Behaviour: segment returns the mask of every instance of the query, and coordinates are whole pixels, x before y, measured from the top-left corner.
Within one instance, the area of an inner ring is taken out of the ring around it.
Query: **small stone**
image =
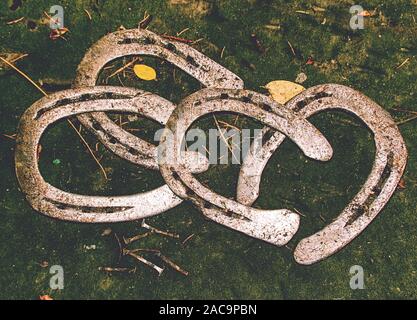
[[[295,82],[300,84],[304,83],[307,79],[307,75],[304,73],[299,73],[296,78],[295,81]]]

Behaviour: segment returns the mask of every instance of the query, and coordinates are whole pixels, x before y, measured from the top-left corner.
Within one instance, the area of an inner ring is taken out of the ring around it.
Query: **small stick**
[[[188,44],[195,42],[192,40],[186,39],[174,36],[166,35],[161,35],[161,37],[169,40],[176,41]]]
[[[118,69],[109,76],[108,75],[107,80],[118,74],[126,69],[136,62],[137,61],[142,59],[139,57],[135,57],[134,59],[120,68]]]
[[[408,58],[404,60],[401,64],[396,67],[396,69],[398,69],[405,65],[410,59],[410,57],[408,57]]]
[[[396,111],[411,113],[414,114],[417,114],[417,111],[410,110],[398,108],[391,108]]]
[[[232,155],[239,164],[239,160],[234,153],[232,148],[229,144],[224,135],[221,129],[217,120],[216,116],[213,115],[214,120],[217,127],[219,131],[221,137],[224,141],[224,142],[227,146]]]
[[[21,18],[7,22],[6,24],[9,25],[18,24],[16,23],[22,22],[25,18],[26,17],[21,17]]]
[[[141,262],[152,268],[157,271],[159,276],[161,275],[164,270],[163,268],[157,266],[153,263],[147,260],[141,256],[136,254],[132,252],[127,252],[127,254],[131,256]]]
[[[46,96],[48,96],[48,94],[37,84],[28,76],[26,74],[16,67],[11,63],[5,59],[1,57],[0,56],[0,60],[12,68],[21,75],[33,85],[43,94]]]
[[[240,132],[241,130],[237,127],[226,122],[221,120],[219,120],[217,121],[227,127],[232,128]]]
[[[188,236],[182,243],[183,246],[196,235],[194,234],[192,234]]]
[[[177,239],[179,238],[179,235],[177,234],[172,233],[165,231],[160,230],[145,223],[145,220],[142,220],[141,226],[151,231],[152,232]]]
[[[171,260],[165,256],[161,254],[158,254],[159,257],[167,264],[175,270],[180,273],[184,275],[184,276],[188,276],[189,272],[184,270],[176,264]]]
[[[160,250],[158,249],[139,248],[135,249],[129,250],[128,249],[124,249],[124,255],[126,255],[130,253],[145,252],[149,252],[159,254],[160,252]]]
[[[413,120],[417,119],[417,115],[414,116],[409,118],[401,121],[396,122],[395,124],[398,126],[409,122]]]
[[[92,20],[92,16],[88,10],[86,9],[84,9],[84,11],[87,15],[90,21]]]
[[[136,273],[136,267],[132,269],[128,268],[108,267],[99,267],[98,269],[99,271],[110,272],[123,272],[132,273]]]
[[[123,237],[123,241],[126,245],[141,239],[146,237],[150,235],[151,233],[152,235],[152,231],[150,232],[148,232],[143,234],[139,234],[135,236],[128,238]]]
[[[144,17],[139,23],[139,28],[142,29],[146,29],[152,21],[153,20],[153,16],[148,14],[147,13],[146,11]]]
[[[291,50],[294,57],[296,57],[296,54],[294,49],[291,43],[289,42],[291,41],[287,41],[288,44]]]
[[[176,34],[176,36],[179,36],[189,30],[191,28],[186,28]]]
[[[9,135],[7,134],[2,134],[3,136],[12,140],[16,140],[16,134]]]
[[[105,170],[101,163],[100,162],[95,155],[91,148],[88,144],[87,142],[81,134],[74,125],[71,120],[67,119],[68,122],[73,129],[74,129],[81,140],[87,148],[89,152],[92,156],[93,158],[100,168],[106,180],[109,180]]]
[[[44,95],[48,98],[48,94],[37,84],[28,76],[26,74],[4,58],[0,57],[0,60],[7,64],[8,65],[21,75],[33,85]],[[71,120],[67,119],[68,122],[75,131],[87,148],[99,166],[103,173],[107,181],[108,179],[107,175],[103,167],[94,154],[88,144],[77,129],[75,127],[71,121]]]
[[[294,208],[294,212],[295,210],[297,214],[298,213],[300,216],[305,217],[306,217],[306,215],[301,213],[297,208]]]
[[[221,52],[220,57],[222,60],[225,50],[226,47],[223,47]]]
[[[119,249],[119,253],[118,260],[120,262],[122,255],[122,251],[124,250],[121,243],[119,238],[117,234],[118,233],[114,233],[115,238],[118,244]]]
[[[191,44],[194,45],[204,40],[204,38],[200,38],[194,41],[193,40]]]

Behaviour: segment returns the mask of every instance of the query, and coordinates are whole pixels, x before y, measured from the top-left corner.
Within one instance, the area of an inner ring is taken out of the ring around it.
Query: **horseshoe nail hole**
[[[164,47],[168,50],[174,53],[178,50],[177,49],[176,46],[171,43],[167,43]]]
[[[192,56],[188,55],[186,58],[186,61],[192,65],[197,68],[200,66],[195,60]]]
[[[245,96],[241,98],[241,101],[245,103],[250,103],[252,102],[252,98],[248,96]]]
[[[272,107],[266,103],[263,103],[261,106],[262,109],[268,112],[272,112]]]
[[[186,191],[186,195],[190,197],[194,196],[195,194],[195,192],[190,189],[187,188]]]
[[[94,121],[92,126],[94,130],[99,131],[103,130],[102,129],[101,125],[98,123]]]
[[[155,43],[155,42],[152,38],[148,37],[146,37],[143,41],[144,44],[146,45],[150,45]]]

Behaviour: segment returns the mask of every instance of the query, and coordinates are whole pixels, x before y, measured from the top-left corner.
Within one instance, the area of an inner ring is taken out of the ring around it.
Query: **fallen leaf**
[[[281,104],[284,104],[292,98],[301,92],[305,90],[305,88],[299,84],[284,80],[276,80],[268,83],[265,87],[267,89],[274,100]]]
[[[313,65],[314,63],[314,59],[312,57],[308,57],[307,61],[306,62],[307,65]]]
[[[146,65],[140,64],[138,64],[134,66],[134,71],[137,77],[143,80],[149,81],[151,80],[155,80],[156,78],[156,72],[153,68]]]
[[[39,300],[55,300],[53,298],[48,295],[41,295],[40,297],[39,295]]]
[[[358,14],[358,16],[368,17],[373,16],[373,13],[370,12],[366,10],[363,11]]]

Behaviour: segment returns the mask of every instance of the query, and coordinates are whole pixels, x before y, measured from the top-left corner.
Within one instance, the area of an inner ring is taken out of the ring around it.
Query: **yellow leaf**
[[[156,72],[153,68],[146,65],[140,64],[136,64],[134,67],[134,71],[137,77],[141,78],[140,79],[148,81],[157,79],[156,78]]]
[[[274,100],[281,104],[285,104],[287,102],[292,98],[301,92],[305,90],[305,88],[299,84],[288,81],[282,80],[276,80],[268,83],[265,87],[267,89]]]

